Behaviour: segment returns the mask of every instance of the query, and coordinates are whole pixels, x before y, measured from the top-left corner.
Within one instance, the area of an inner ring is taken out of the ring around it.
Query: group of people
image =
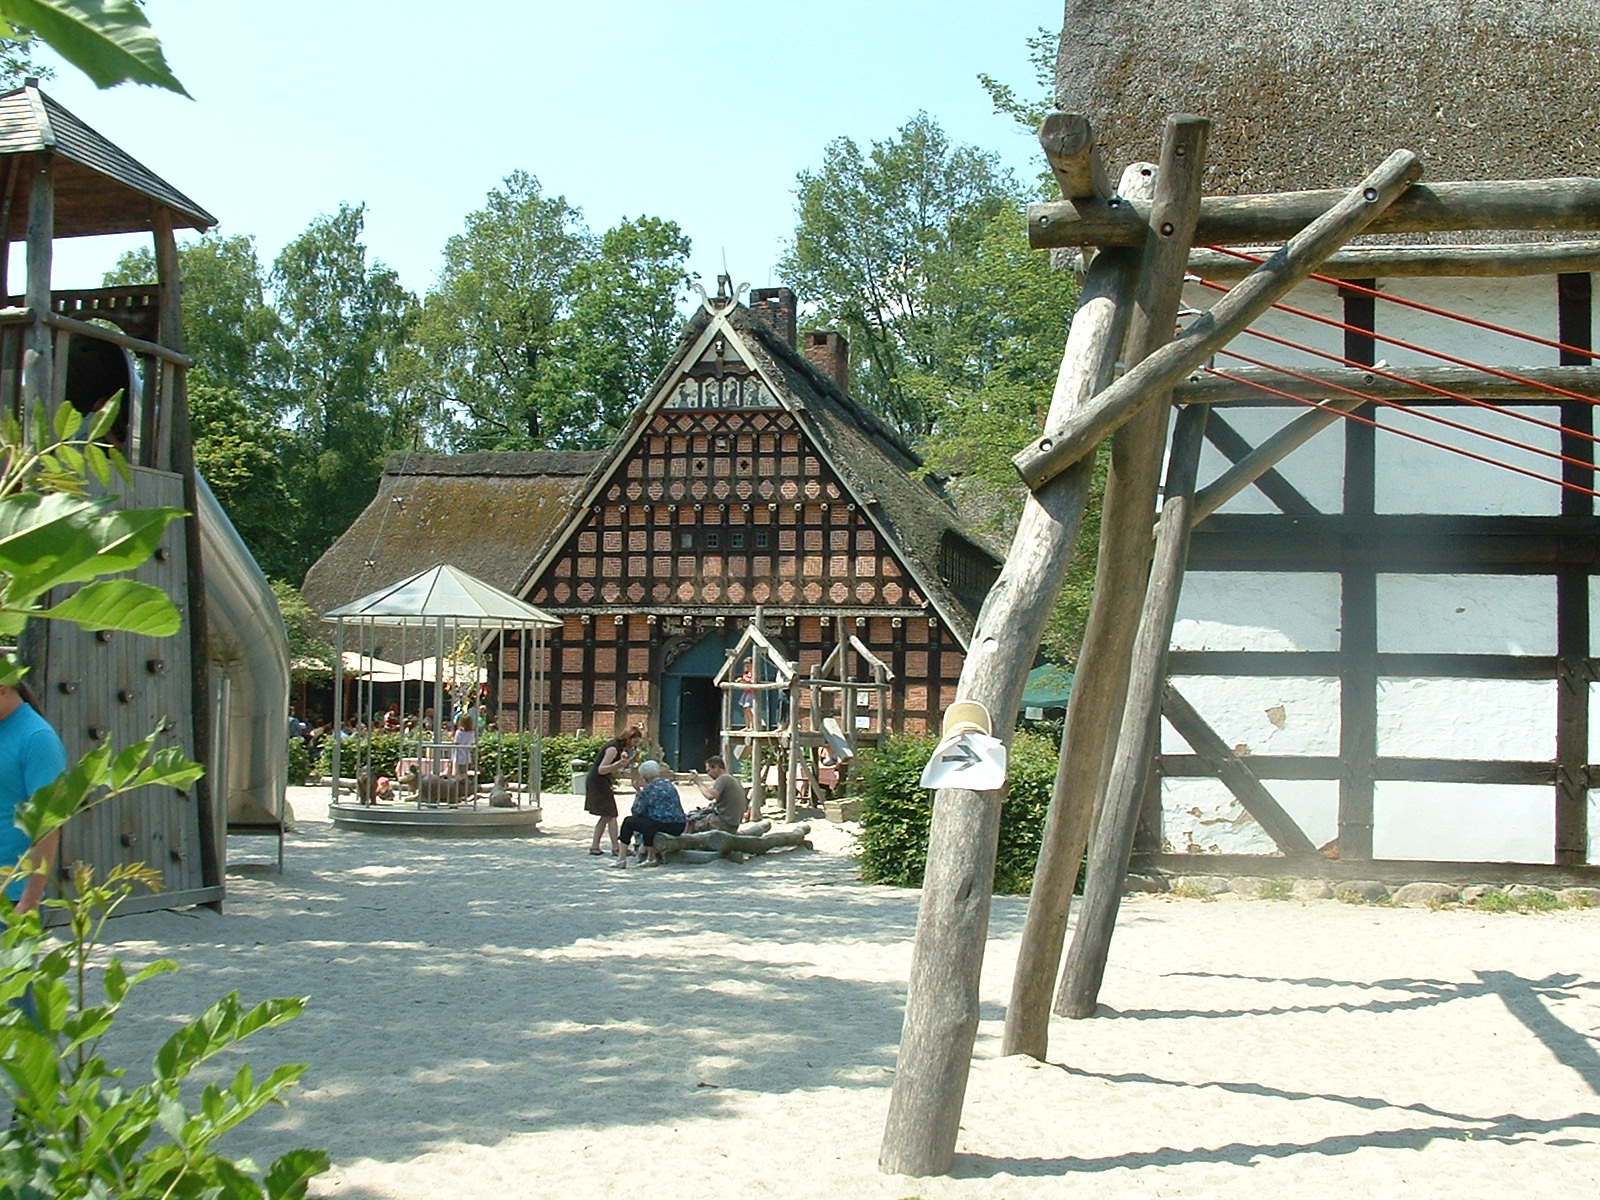
[[[728,773],[723,759],[713,755],[706,760],[706,778],[693,771],[690,778],[710,805],[691,813],[685,813],[676,783],[666,777],[661,763],[649,758],[634,764],[644,730],[634,725],[604,745],[585,778],[585,810],[597,818],[589,854],[603,857],[602,837],[609,834],[610,852],[616,867],[625,868],[632,857],[645,866],[658,865],[663,860],[653,844],[657,833],[679,836],[691,828],[737,831],[744,818],[748,800],[739,779]],[[631,772],[639,784],[629,815],[618,828],[618,808],[615,787],[617,777]]]

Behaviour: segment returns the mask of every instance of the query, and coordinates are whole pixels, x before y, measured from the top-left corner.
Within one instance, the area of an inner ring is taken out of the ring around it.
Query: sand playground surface
[[[1127,898],[1095,1020],[1054,1023],[1048,1063],[997,1056],[1025,897],[996,898],[982,987],[983,1013],[952,1178],[882,1176],[875,1166],[896,1056],[919,893],[860,885],[844,831],[821,824],[815,853],[621,872],[586,854],[590,824],[575,797],[546,797],[542,838],[447,840],[350,833],[327,823],[325,791],[293,790],[299,822],[280,878],[262,838],[232,841],[226,908],[128,916],[110,928],[129,964],[171,955],[183,969],[136,992],[108,1054],[138,1072],[174,1024],[232,988],[250,1002],[281,994],[311,997],[304,1017],[245,1043],[256,1072],[285,1061],[311,1064],[291,1103],[236,1131],[229,1149],[264,1163],[295,1145],[327,1147],[334,1166],[311,1193],[363,1200],[501,1200],[508,1197],[832,1197],[945,1200],[1014,1197],[1592,1197],[1600,1188],[1600,910],[1527,915],[1353,907],[1337,903]]]

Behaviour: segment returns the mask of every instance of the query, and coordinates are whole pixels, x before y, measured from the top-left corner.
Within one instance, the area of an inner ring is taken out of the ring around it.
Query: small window
[[[732,549],[745,549],[745,534],[737,531],[730,534],[730,544]]]
[[[766,549],[769,545],[769,534],[765,532],[757,532],[755,535],[755,544],[758,549]]]
[[[728,437],[719,435],[715,439],[715,448],[719,451],[726,451],[728,448]]]
[[[680,548],[687,549],[693,548],[694,544],[694,535],[692,531],[680,531]]]
[[[715,549],[720,547],[720,534],[709,530],[705,535],[705,546],[709,549]]]

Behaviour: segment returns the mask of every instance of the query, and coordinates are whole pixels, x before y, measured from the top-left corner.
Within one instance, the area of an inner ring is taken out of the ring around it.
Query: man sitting
[[[727,772],[724,760],[719,756],[711,756],[706,759],[706,769],[710,780],[703,780],[697,772],[690,773],[692,780],[706,798],[712,802],[709,809],[698,810],[694,816],[703,818],[701,822],[694,822],[696,831],[720,829],[730,833],[737,832],[744,819],[747,803],[745,792],[739,780]]]
[[[646,760],[637,768],[641,784],[631,808],[631,815],[623,821],[618,842],[616,866],[626,868],[631,842],[636,834],[643,838],[643,847],[640,853],[642,865],[657,865],[664,860],[654,848],[654,837],[659,832],[675,836],[684,833],[686,818],[675,783],[661,777],[663,769],[658,761]]]

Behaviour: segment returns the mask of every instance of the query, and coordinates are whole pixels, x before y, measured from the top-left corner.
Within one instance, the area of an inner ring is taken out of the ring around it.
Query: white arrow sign
[[[926,788],[961,788],[980,791],[997,789],[1004,784],[1007,774],[1007,747],[999,740],[978,732],[965,732],[939,743],[922,773],[920,784]]]

